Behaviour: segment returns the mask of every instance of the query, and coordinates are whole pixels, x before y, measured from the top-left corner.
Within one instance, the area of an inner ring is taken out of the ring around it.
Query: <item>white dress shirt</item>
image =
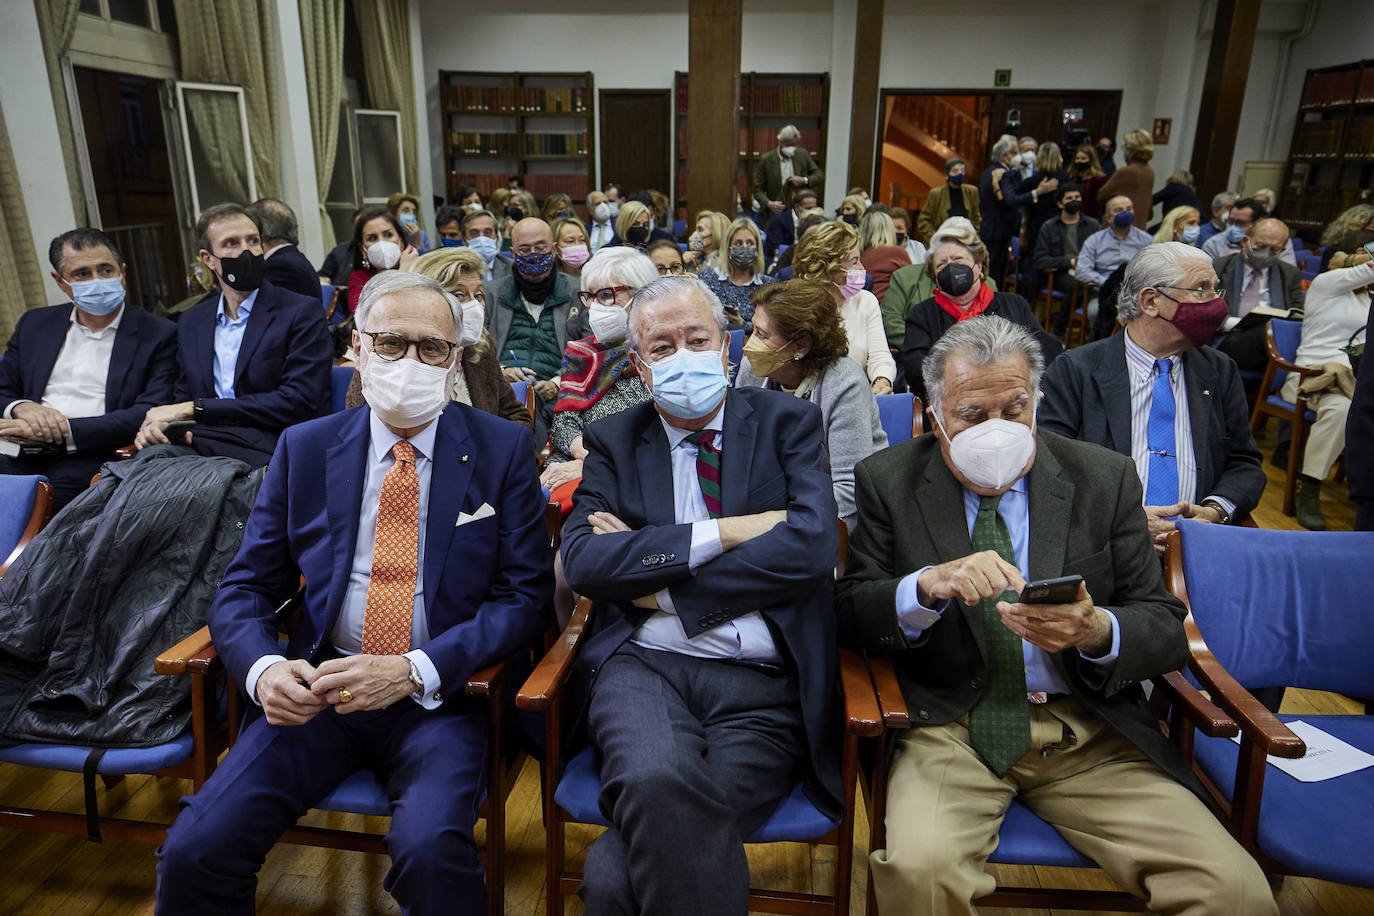
[[[675,610],[669,588],[655,594],[659,607],[629,638],[642,647],[702,658],[737,659],[776,664],[781,662],[781,657],[762,614],[757,611],[742,615],[692,637],[688,637]],[[688,566],[693,572],[722,553],[718,522],[710,518],[701,492],[697,471],[697,447],[687,438],[692,432],[671,426],[660,418],[669,442],[673,474],[675,522],[693,526]],[[704,428],[717,431],[714,443],[720,449],[725,407]]]
[[[610,220],[603,223],[592,222],[589,228],[590,238],[590,249],[594,252],[600,249],[609,243],[614,233],[614,228]]]
[[[378,508],[383,480],[395,461],[391,448],[402,438],[389,430],[373,412],[370,416],[370,437],[359,525],[348,582],[338,618],[329,636],[334,647],[342,655],[355,655],[361,652],[368,588],[370,583]],[[423,589],[423,577],[427,511],[437,424],[437,420],[408,440],[414,449],[416,469],[419,482],[418,557],[411,627],[411,646],[422,646],[429,641]],[[411,697],[426,709],[438,708],[442,701],[436,698],[441,686],[437,670],[423,649],[414,648],[404,655],[415,665],[425,688]],[[270,664],[287,659],[279,654],[261,657],[250,669],[246,679],[247,694],[257,702],[256,689],[258,679]]]
[[[99,331],[93,330],[77,320],[79,309],[73,306],[68,329],[40,401],[42,406],[57,410],[69,419],[101,416],[106,413],[106,385],[113,345],[125,308],[121,305],[110,323]],[[14,406],[29,402],[21,398],[6,406],[4,419],[12,419]],[[69,431],[66,437],[67,452],[74,452],[78,447]]]

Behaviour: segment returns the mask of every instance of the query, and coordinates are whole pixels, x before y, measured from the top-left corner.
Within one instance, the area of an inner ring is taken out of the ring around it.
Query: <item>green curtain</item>
[[[358,0],[356,7],[368,94],[374,108],[398,110],[401,116],[406,192],[419,194],[416,106],[411,53],[408,0]]]
[[[76,226],[88,226],[89,222],[70,112],[59,58],[70,47],[76,26],[80,0],[34,0],[34,4],[56,117],[57,125]]]
[[[272,0],[175,0],[182,80],[243,87],[258,197],[280,195],[277,97],[271,53],[274,43]],[[210,140],[224,135],[237,136],[237,127],[230,135],[223,104],[208,102],[187,106],[188,121],[195,118],[200,136]],[[240,187],[230,165],[236,157],[227,155],[211,158],[212,168],[228,169],[217,176],[226,187]],[[222,201],[201,201],[202,208]]]
[[[302,48],[310,113],[310,124],[314,151],[324,249],[328,251],[335,243],[332,221],[325,207],[335,164],[342,97],[344,10],[344,0],[299,0]]]
[[[0,110],[0,244],[8,249],[6,269],[0,271],[0,341],[7,341],[20,317],[26,309],[47,305],[42,270],[33,241],[28,214],[3,114]]]

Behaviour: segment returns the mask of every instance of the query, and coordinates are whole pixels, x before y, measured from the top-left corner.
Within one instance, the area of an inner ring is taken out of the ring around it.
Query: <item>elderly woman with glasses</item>
[[[628,325],[627,307],[632,292],[658,278],[659,272],[652,259],[631,247],[621,246],[599,250],[582,268],[580,300],[589,320],[593,335],[569,342],[563,357],[560,386],[551,427],[551,452],[540,482],[555,492],[552,497],[567,509],[571,507],[571,495],[582,473],[582,460],[587,453],[581,438],[587,424],[651,398],[630,361],[625,341]]]

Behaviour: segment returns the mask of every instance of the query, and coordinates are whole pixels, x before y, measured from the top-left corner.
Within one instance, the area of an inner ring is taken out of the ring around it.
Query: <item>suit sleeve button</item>
[[[918,717],[923,720],[930,720],[930,715],[928,711],[924,709],[918,710]]]

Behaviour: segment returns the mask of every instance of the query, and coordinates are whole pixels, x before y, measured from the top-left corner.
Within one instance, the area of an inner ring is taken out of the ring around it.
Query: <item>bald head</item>
[[[541,242],[547,246],[553,246],[553,236],[551,228],[543,219],[532,217],[523,219],[516,223],[511,232],[511,246],[513,250],[529,246],[538,246]]]
[[[1288,242],[1290,235],[1289,229],[1284,222],[1275,218],[1265,218],[1257,221],[1247,232],[1246,236],[1253,244],[1278,250],[1284,249]]]

